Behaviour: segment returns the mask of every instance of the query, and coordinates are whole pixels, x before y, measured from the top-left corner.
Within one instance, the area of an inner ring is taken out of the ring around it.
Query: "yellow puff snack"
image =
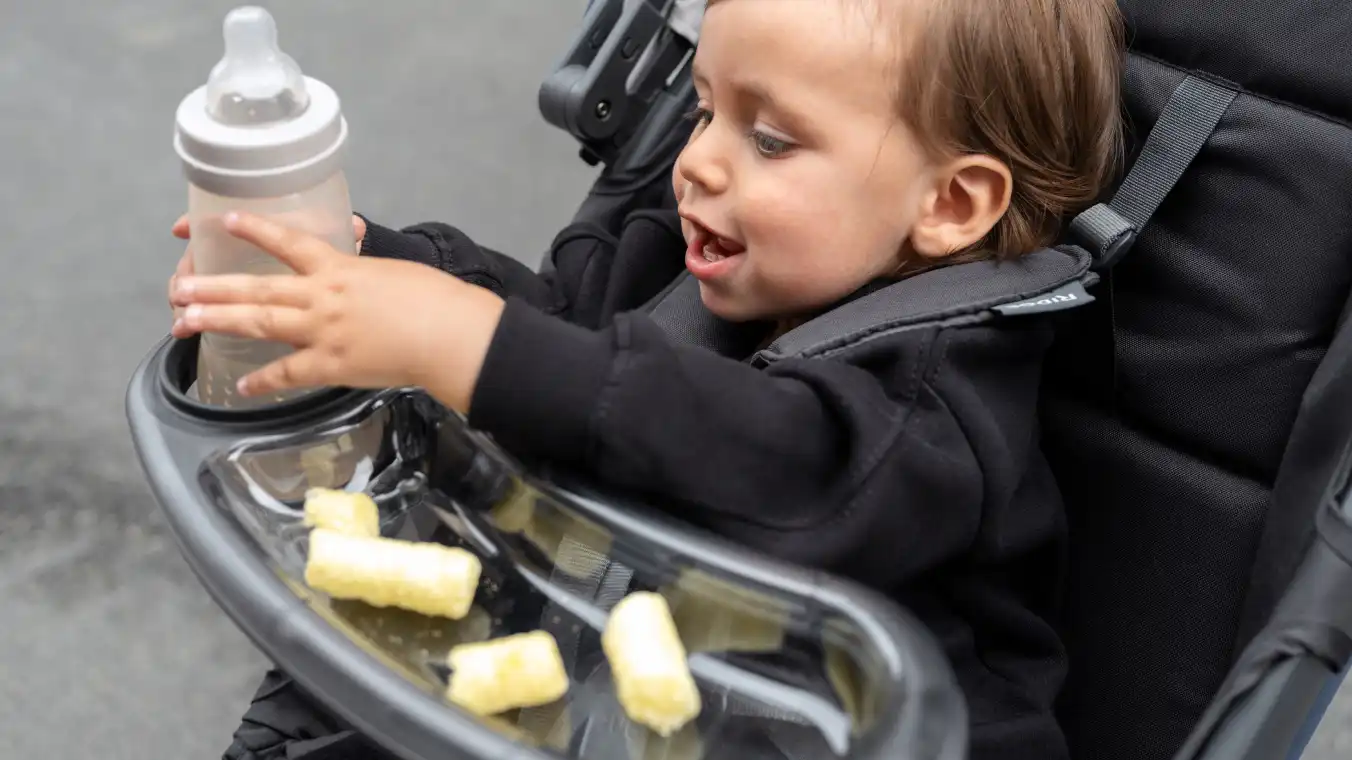
[[[380,535],[380,518],[377,506],[370,496],[364,493],[350,493],[336,490],[315,488],[307,491],[304,506],[304,524],[353,536],[375,537]]]
[[[569,684],[560,653],[554,638],[547,631],[535,631],[484,642],[456,646],[449,652],[448,663],[452,671],[447,697],[452,702],[477,715],[495,715],[512,709],[541,706],[559,699],[567,692]]]
[[[667,602],[660,594],[639,591],[628,596],[612,610],[602,637],[602,646],[611,668],[618,700],[631,720],[646,726],[662,736],[670,736],[699,714],[701,707],[699,692],[688,668],[685,649],[680,639]]]
[[[312,531],[304,581],[311,587],[338,599],[355,599],[377,607],[396,607],[427,615],[461,620],[469,611],[476,592],[481,571],[480,560],[468,551],[432,543],[408,542],[382,538],[351,536],[327,529],[317,529]]]

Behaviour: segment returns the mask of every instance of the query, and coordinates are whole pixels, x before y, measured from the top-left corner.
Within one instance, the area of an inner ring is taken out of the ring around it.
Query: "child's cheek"
[[[823,226],[834,226],[835,220],[831,214],[823,214],[820,205],[822,198],[808,198],[808,194],[784,192],[782,187],[767,186],[756,188],[757,192],[749,193],[739,202],[741,231],[749,243],[760,243],[765,248],[787,254],[784,258],[793,258],[793,252],[803,248],[814,248],[826,231]]]
[[[675,198],[678,204],[682,202],[685,194],[687,185],[679,170],[679,161],[673,168],[672,179]]]

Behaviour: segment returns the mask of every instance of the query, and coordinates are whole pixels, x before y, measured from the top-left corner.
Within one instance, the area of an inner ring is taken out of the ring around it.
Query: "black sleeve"
[[[520,298],[540,310],[590,328],[605,324],[617,313],[640,306],[683,270],[684,248],[668,166],[684,139],[674,139],[666,157],[656,162],[662,170],[649,172],[637,178],[604,171],[574,218],[552,241],[543,272],[537,273],[509,256],[479,245],[459,229],[443,223],[422,223],[397,231],[368,221],[362,251],[364,255],[407,260],[428,265],[504,296]]]
[[[701,349],[669,344],[654,322],[639,314],[621,314],[605,330],[589,331],[549,317],[515,299],[508,303],[472,398],[470,422],[522,455],[551,459],[595,475],[605,483],[633,491],[723,535],[791,561],[838,570],[885,587],[929,570],[972,542],[981,522],[983,473],[956,417],[931,383],[930,358],[943,354],[937,331],[916,340],[927,344],[891,357],[884,383],[874,369],[837,361],[789,360],[761,370]]]
[[[575,221],[557,235],[549,251],[550,271],[538,274],[506,255],[481,247],[457,228],[442,224],[420,224],[398,232],[370,223],[362,247],[365,255],[407,260],[425,264],[487,289],[504,298],[516,297],[541,311],[585,327],[596,328],[606,324],[619,313],[640,307],[683,270],[684,241],[674,209],[636,209],[617,222],[616,234],[589,221]]]
[[[504,298],[514,295],[549,313],[560,313],[568,300],[566,293],[555,292],[554,278],[534,272],[524,265],[508,256],[479,245],[457,228],[441,223],[422,223],[398,231],[367,221],[367,233],[362,242],[362,255],[404,260],[427,265],[492,291]]]

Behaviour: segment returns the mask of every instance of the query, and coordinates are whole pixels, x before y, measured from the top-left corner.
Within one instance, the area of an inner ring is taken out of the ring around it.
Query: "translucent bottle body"
[[[195,272],[202,275],[235,274],[270,275],[291,273],[289,267],[255,246],[232,236],[223,227],[223,216],[230,211],[243,211],[266,217],[295,230],[316,236],[326,241],[339,251],[357,253],[352,222],[352,209],[345,175],[340,170],[321,183],[301,192],[274,198],[232,198],[216,195],[190,184],[188,196],[191,249]],[[242,377],[292,352],[292,347],[281,343],[214,334],[203,334],[199,350],[197,396],[203,403],[231,408],[244,408],[283,401],[307,391],[297,390],[265,396],[243,397],[236,392],[236,383]]]

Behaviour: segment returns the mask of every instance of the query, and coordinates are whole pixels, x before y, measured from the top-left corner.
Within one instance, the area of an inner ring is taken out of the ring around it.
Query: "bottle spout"
[[[211,117],[221,123],[236,126],[263,125],[295,118],[305,111],[309,103],[305,80],[299,65],[279,47],[276,23],[271,15],[262,7],[244,6],[233,10],[227,15],[223,26],[225,54],[212,70],[207,85],[206,107]]]

